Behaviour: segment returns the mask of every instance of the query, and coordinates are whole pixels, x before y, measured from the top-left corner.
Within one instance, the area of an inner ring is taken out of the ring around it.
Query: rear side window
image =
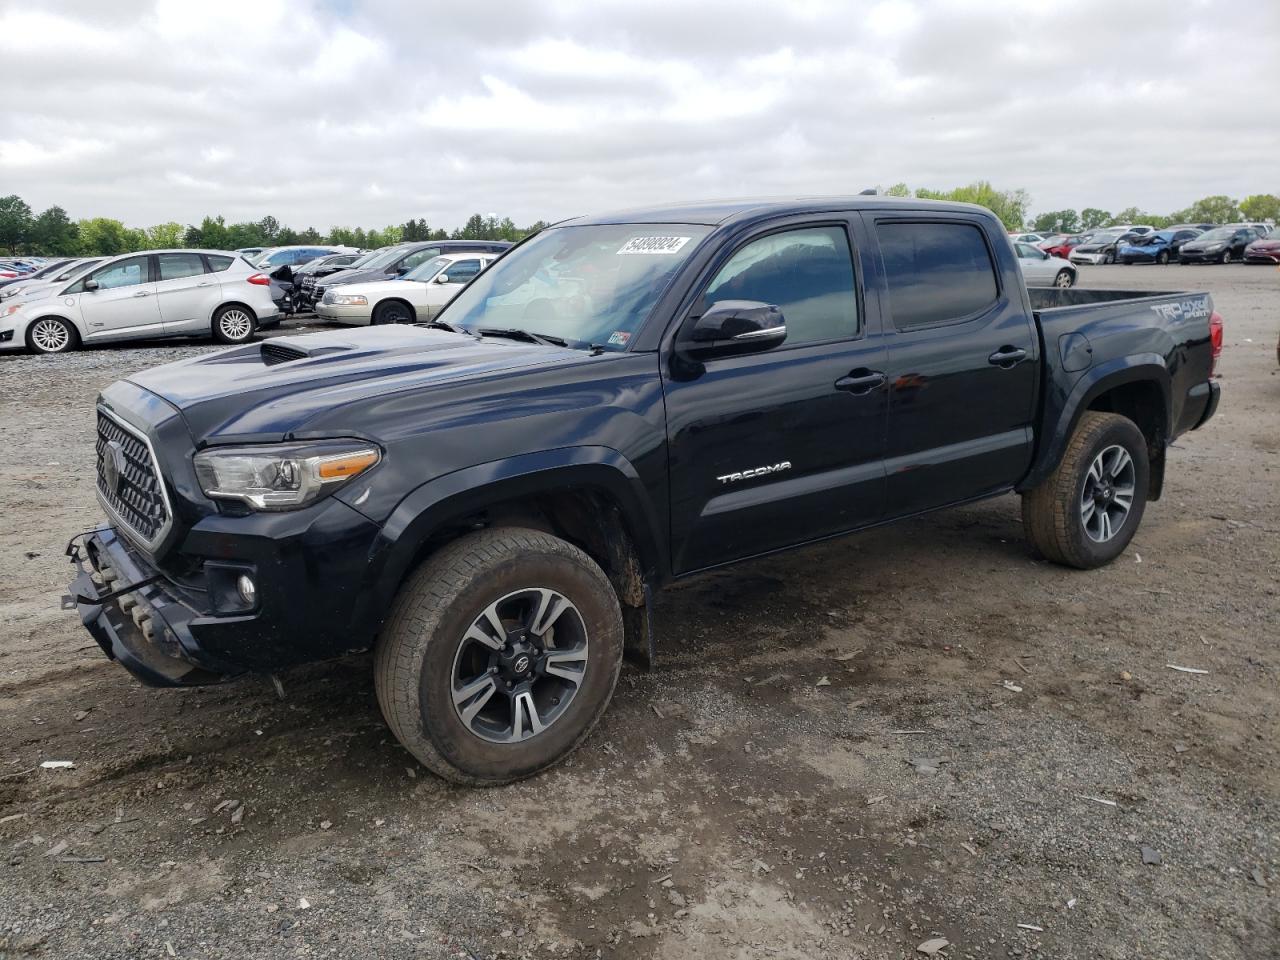
[[[220,272],[229,269],[235,258],[219,255],[206,255],[212,272]]]
[[[177,279],[204,274],[205,270],[203,259],[199,254],[189,253],[158,254],[159,280],[163,281]]]
[[[778,305],[787,325],[787,346],[850,337],[858,331],[856,288],[850,246],[844,230],[838,227],[820,227],[772,234],[751,242],[738,250],[714,277],[704,294],[703,310],[722,300],[749,300]]]
[[[997,299],[995,267],[981,231],[976,225],[961,223],[930,223],[880,222],[876,228],[883,259],[893,322],[898,329],[910,329],[968,317],[992,305]]]

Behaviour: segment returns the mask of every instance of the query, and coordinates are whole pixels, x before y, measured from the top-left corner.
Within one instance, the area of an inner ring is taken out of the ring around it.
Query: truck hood
[[[580,362],[586,357],[582,351],[494,338],[478,340],[473,336],[410,326],[387,326],[270,339],[145,370],[130,376],[129,381],[163,398],[182,413],[198,447],[210,442],[268,442],[306,435],[308,421],[348,404],[396,393],[427,389],[447,389],[458,382],[509,376],[523,370]]]

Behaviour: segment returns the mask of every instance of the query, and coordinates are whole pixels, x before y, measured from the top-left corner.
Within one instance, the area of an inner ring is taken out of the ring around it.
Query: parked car
[[[134,373],[99,396],[97,492],[109,522],[68,546],[76,572],[70,591],[82,621],[107,654],[151,685],[196,685],[374,647],[374,687],[393,734],[429,769],[459,783],[492,784],[529,776],[564,758],[588,735],[609,703],[626,646],[653,660],[653,595],[671,581],[926,511],[1019,491],[1029,540],[1048,560],[1083,569],[1102,567],[1127,549],[1149,500],[1161,496],[1168,444],[1213,417],[1220,389],[1212,374],[1223,331],[1208,294],[1027,289],[1000,220],[977,206],[862,195],[848,199],[682,205],[572,220],[546,229],[480,273],[429,326],[396,325],[270,340]]]
[[[103,258],[76,258],[60,268],[53,274],[45,278],[38,279],[20,278],[18,282],[0,290],[0,300],[5,301],[20,299],[24,301],[47,295],[60,284],[63,284],[101,262]]]
[[[1248,227],[1219,227],[1204,233],[1182,245],[1178,258],[1180,263],[1219,263],[1226,264],[1234,260],[1242,260],[1249,244],[1258,239],[1258,231]]]
[[[404,275],[425,262],[441,254],[463,252],[500,254],[511,247],[511,243],[499,241],[415,241],[384,248],[376,257],[372,257],[358,265],[309,282],[305,280],[302,286],[302,304],[313,306],[321,300],[328,289],[342,284],[390,279]]]
[[[1194,229],[1202,232],[1216,228],[1218,224],[1196,223],[1187,223],[1185,224],[1174,224],[1164,228],[1171,230]]]
[[[1140,236],[1154,232],[1156,228],[1152,225],[1138,224],[1115,224],[1109,229],[1118,229],[1125,233]]]
[[[1176,259],[1182,244],[1201,235],[1201,231],[1192,229],[1164,230],[1130,239],[1117,246],[1117,257],[1123,264],[1146,263],[1168,264],[1171,259]]]
[[[1073,249],[1086,239],[1090,234],[1056,235],[1037,245],[1041,249],[1051,256],[1067,259]]]
[[[1261,264],[1280,264],[1280,235],[1276,236],[1263,236],[1251,242],[1245,249],[1243,258],[1246,263]]]
[[[1067,260],[1051,256],[1045,251],[1028,243],[1015,243],[1014,246],[1023,276],[1028,287],[1048,287],[1069,288],[1075,284],[1077,277],[1077,268]]]
[[[497,258],[497,254],[453,253],[438,256],[423,263],[399,279],[346,284],[328,289],[315,310],[319,317],[344,324],[367,325],[422,322],[432,319],[472,279]]]
[[[239,248],[232,252],[243,257],[251,263],[264,251],[270,248],[266,247],[248,247],[244,248]]]
[[[282,266],[270,272],[273,299],[285,314],[307,311],[312,306],[302,297],[302,285],[305,279],[329,275],[352,266],[369,254],[343,253],[318,257],[294,267]]]
[[[72,262],[72,258],[61,258],[47,261],[36,270],[26,275],[0,280],[0,297],[11,296],[17,292],[17,288],[22,288],[29,283],[47,279]]]
[[[344,253],[358,253],[354,248],[310,245],[296,245],[270,248],[265,249],[249,261],[260,270],[270,272],[284,266],[293,267],[302,265],[318,258]]]
[[[1224,226],[1236,228],[1246,228],[1254,230],[1260,238],[1270,235],[1273,228],[1269,225],[1262,223],[1253,223],[1245,222],[1243,223],[1237,223],[1225,224]]]
[[[1141,236],[1122,227],[1113,227],[1095,232],[1071,250],[1068,258],[1072,264],[1112,264],[1116,261],[1117,246],[1119,242]]]
[[[1048,236],[1047,234],[1033,233],[1018,233],[1010,234],[1010,241],[1016,243],[1021,242],[1034,245],[1043,242]]]
[[[0,309],[0,350],[27,348],[36,353],[64,353],[83,344],[128,339],[180,336],[212,336],[216,341],[231,344],[248,342],[257,329],[279,321],[279,312],[269,295],[269,279],[233,253],[201,250],[159,250],[128,254],[109,259],[89,271],[80,271],[70,283],[51,286],[45,295],[35,299],[20,298]]]

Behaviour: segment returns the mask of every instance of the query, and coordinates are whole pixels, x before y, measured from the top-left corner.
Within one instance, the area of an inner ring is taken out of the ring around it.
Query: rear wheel
[[[27,343],[32,352],[44,354],[67,352],[73,350],[79,345],[80,339],[78,333],[73,325],[64,319],[55,317],[47,317],[36,320],[29,328],[27,334]]]
[[[1145,436],[1131,420],[1116,414],[1089,411],[1083,414],[1061,462],[1046,480],[1023,496],[1022,510],[1025,533],[1038,552],[1051,561],[1085,570],[1105,565],[1124,551],[1135,533],[1144,512],[1149,476],[1148,456]]]
[[[415,322],[412,309],[402,301],[393,300],[381,303],[374,309],[371,320],[372,325],[395,324],[406,324]]]
[[[212,323],[213,337],[215,341],[226,344],[239,344],[247,342],[252,338],[256,329],[256,317],[248,308],[235,304],[222,306],[215,314]]]
[[[1074,282],[1074,276],[1070,270],[1062,269],[1057,274],[1054,281],[1054,286],[1063,289],[1070,288]]]
[[[1232,258],[1230,248],[1226,248],[1220,255],[1218,262],[1224,265],[1229,264]]]
[[[530,776],[563,759],[588,736],[610,701],[620,669],[623,645],[622,617],[616,594],[602,570],[579,548],[541,531],[508,527],[481,531],[452,542],[433,555],[403,584],[375,653],[375,683],[382,712],[397,739],[426,767],[449,781],[471,785],[494,785]]]

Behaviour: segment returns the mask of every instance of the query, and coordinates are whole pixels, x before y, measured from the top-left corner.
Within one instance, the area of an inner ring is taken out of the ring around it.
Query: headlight
[[[334,294],[332,300],[332,304],[343,305],[367,305],[368,301],[367,297],[363,295],[352,295]]]
[[[336,441],[304,444],[214,448],[197,453],[194,458],[196,473],[203,492],[211,498],[239,500],[258,510],[269,511],[291,510],[310,503],[334,491],[346,482],[379,462],[381,453],[377,446],[353,441]]]

